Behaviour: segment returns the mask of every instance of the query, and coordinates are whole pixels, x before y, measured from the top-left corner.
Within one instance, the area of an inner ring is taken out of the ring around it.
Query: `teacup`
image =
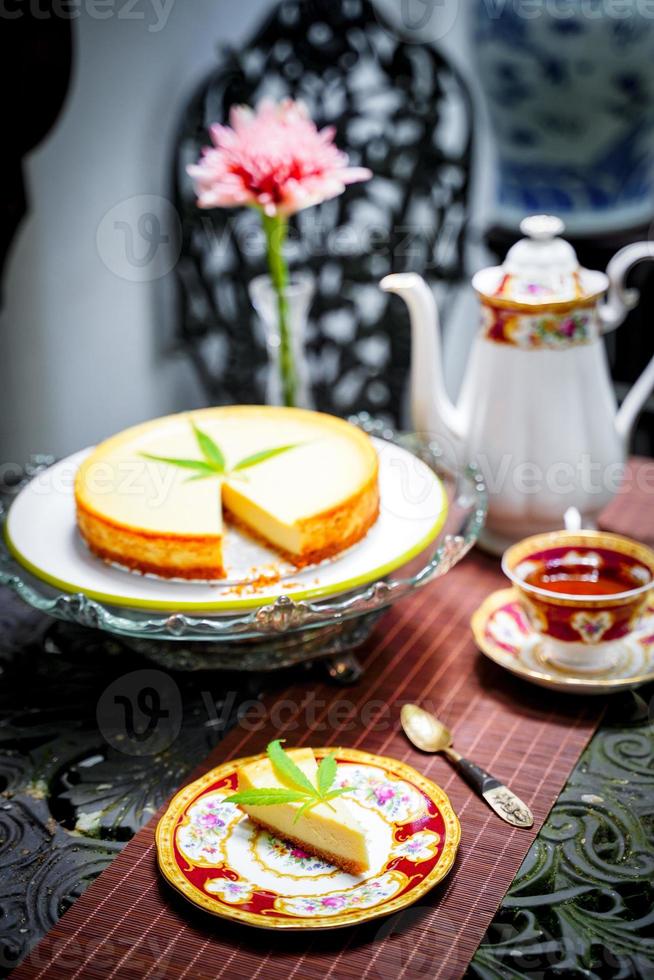
[[[654,582],[654,551],[644,545],[620,535],[600,531],[562,531],[530,536],[510,547],[503,555],[502,569],[517,589],[533,629],[545,639],[547,656],[554,663],[580,671],[595,671],[608,668],[616,662],[624,638],[635,628]]]

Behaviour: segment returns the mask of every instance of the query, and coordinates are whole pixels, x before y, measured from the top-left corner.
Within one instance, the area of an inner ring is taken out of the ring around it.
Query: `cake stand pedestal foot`
[[[345,653],[325,661],[325,669],[329,679],[339,685],[346,686],[352,685],[358,682],[363,673],[363,668],[355,654],[351,653]]]
[[[49,626],[42,639],[44,651],[53,656],[78,654],[88,662],[90,656],[115,655],[126,657],[135,654],[166,670],[183,672],[213,670],[260,673],[323,661],[330,679],[335,683],[346,685],[357,683],[364,670],[352,651],[360,647],[370,636],[377,621],[384,613],[383,608],[337,623],[320,627],[242,638],[236,637],[221,640],[171,639],[164,637],[117,635],[86,626],[58,621]]]

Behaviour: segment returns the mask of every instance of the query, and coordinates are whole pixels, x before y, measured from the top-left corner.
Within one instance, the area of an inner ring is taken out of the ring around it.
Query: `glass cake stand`
[[[105,604],[82,594],[59,591],[31,574],[10,555],[3,533],[0,545],[0,583],[9,587],[30,606],[62,623],[119,637],[122,643],[160,666],[175,670],[197,670],[216,669],[267,671],[321,658],[330,658],[329,671],[334,680],[352,681],[359,669],[350,652],[366,640],[380,616],[392,604],[447,573],[475,544],[486,515],[487,499],[481,476],[474,466],[459,467],[436,443],[423,441],[413,434],[400,434],[365,413],[350,419],[371,435],[395,443],[411,451],[437,473],[446,490],[449,507],[447,519],[438,537],[423,553],[402,568],[369,585],[309,602],[284,595],[254,609],[228,614],[195,616],[173,611],[156,613]],[[26,472],[29,479],[38,471],[39,465]],[[4,525],[7,509],[3,505],[1,518]]]

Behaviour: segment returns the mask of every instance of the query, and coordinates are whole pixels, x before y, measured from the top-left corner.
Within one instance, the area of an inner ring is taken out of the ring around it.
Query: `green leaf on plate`
[[[225,458],[220,448],[209,435],[198,428],[193,421],[191,424],[199,447],[207,462],[212,468],[216,472],[221,474],[225,472]]]
[[[322,800],[325,802],[329,801],[329,800],[340,796],[348,792],[351,792],[351,787],[344,787],[331,790],[322,797]]]
[[[204,480],[213,477],[217,477],[220,475],[216,472],[213,471],[209,472],[198,472],[196,475],[188,477],[183,483],[194,482],[200,480]]]
[[[182,468],[195,470],[206,475],[218,475],[214,467],[203,461],[199,460],[175,458],[160,456],[144,452],[139,453],[144,458],[149,460]]]
[[[248,806],[264,806],[295,802],[312,802],[308,795],[299,791],[280,788],[259,788],[240,791],[227,797],[223,801]]]
[[[337,765],[333,755],[326,756],[321,762],[318,768],[316,787],[282,747],[281,740],[274,740],[267,745],[267,755],[278,778],[290,784],[290,788],[260,788],[241,791],[226,798],[226,802],[231,802],[248,806],[262,806],[297,802],[302,803],[294,817],[294,823],[314,807],[322,803],[334,810],[329,801],[347,792],[349,788],[330,789],[336,776]]]
[[[318,790],[323,797],[326,794],[334,782],[337,767],[335,759],[333,755],[329,755],[324,757],[319,766],[317,776]]]
[[[318,790],[287,753],[283,750],[280,740],[273,740],[267,747],[267,754],[278,777],[282,780],[289,783],[298,789],[314,797],[318,797]]]
[[[234,472],[248,468],[293,449],[297,447],[300,443],[290,444],[255,453],[239,461],[233,468]]]
[[[293,820],[293,824],[297,823],[300,818],[320,803],[321,801],[317,799],[310,799],[303,804],[297,811],[295,815]]]

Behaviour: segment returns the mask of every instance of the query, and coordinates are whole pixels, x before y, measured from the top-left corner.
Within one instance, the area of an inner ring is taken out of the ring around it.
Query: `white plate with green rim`
[[[266,605],[283,594],[298,600],[334,596],[376,581],[408,563],[435,540],[447,517],[447,497],[444,487],[432,469],[407,450],[391,442],[373,438],[379,458],[380,516],[365,538],[354,547],[325,563],[298,571],[280,562],[279,555],[257,544],[232,526],[226,530],[229,581],[206,583],[159,579],[106,564],[89,552],[76,529],[73,483],[76,471],[90,449],[70,456],[41,473],[18,494],[10,509],[5,528],[8,548],[16,560],[36,578],[63,592],[83,594],[102,603],[138,610],[156,610],[218,614]],[[281,572],[282,578],[264,585],[246,584],[270,573],[273,566]]]

